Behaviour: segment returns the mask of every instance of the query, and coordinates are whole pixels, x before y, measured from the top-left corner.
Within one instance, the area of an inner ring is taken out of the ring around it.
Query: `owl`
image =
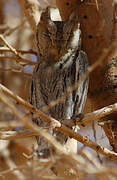
[[[52,21],[50,15],[50,10],[48,7],[41,15],[40,21],[37,27],[37,31],[36,35],[38,55],[38,60],[33,72],[30,89],[30,102],[36,109],[42,110],[44,106],[48,106],[51,102],[57,100],[67,92],[69,88],[73,87],[75,83],[77,83],[80,79],[82,75],[86,72],[88,65],[88,59],[86,53],[81,50],[81,32],[79,26],[78,19],[76,13],[72,13],[69,18],[67,22],[59,21]],[[55,119],[63,123],[65,119],[70,120],[74,117],[82,113],[85,103],[87,95],[88,87],[88,76],[80,85],[80,86],[67,96],[64,101],[57,104],[53,107],[49,108],[49,110],[45,113]],[[48,145],[44,141],[41,137],[37,137],[38,148],[38,152],[46,157],[49,153],[50,149]],[[50,132],[56,139],[58,141],[62,144],[66,143],[68,139],[67,135],[60,132],[54,130],[50,130]],[[45,128],[49,127],[49,124],[45,122],[40,118],[33,118],[33,122],[35,122],[39,127],[43,127]]]

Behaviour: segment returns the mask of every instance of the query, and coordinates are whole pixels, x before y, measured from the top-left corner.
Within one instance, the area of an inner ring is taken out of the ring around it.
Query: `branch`
[[[16,178],[16,179],[20,180],[24,180],[25,179],[24,174],[19,170],[24,169],[23,166],[17,167],[17,166],[13,160],[11,158],[9,150],[7,148],[5,149],[2,151],[1,151],[0,155],[1,153],[1,158],[2,156],[5,161],[7,165],[8,168],[9,166],[9,169],[4,171],[0,172],[0,176],[1,176],[5,177],[3,176],[8,173],[12,173]]]
[[[20,74],[26,76],[31,77],[33,75],[31,73],[27,73],[20,71],[22,70],[11,69],[13,68],[7,69],[0,68],[0,71],[8,72],[8,71]]]
[[[0,34],[0,38],[9,49],[17,58],[16,59],[17,62],[21,62],[19,60],[20,58],[23,62],[28,63],[34,63],[30,61],[21,57],[19,53],[17,52],[15,48],[14,48],[7,42],[3,36],[3,35]],[[1,55],[1,57],[2,57],[2,56]]]
[[[21,122],[19,123],[18,121],[14,121],[13,119],[13,121],[9,121],[5,120],[6,121],[1,121],[0,124],[0,130],[1,132],[3,128],[4,131],[7,131],[15,128],[19,126],[22,126]]]
[[[34,33],[35,33],[36,29],[36,25],[38,24],[40,17],[40,5],[38,1],[39,0],[25,0],[21,1],[23,0],[18,0],[18,2],[20,5],[25,15],[26,16],[29,23]]]
[[[74,120],[66,120],[65,119],[64,124],[70,127],[77,125],[85,126],[86,125],[90,122],[96,120],[97,120],[106,116],[114,112],[117,112],[117,103],[110,105],[95,111],[90,113],[85,114],[82,119],[81,117],[80,119],[80,117],[75,119],[75,123]],[[101,122],[103,123],[102,120]]]
[[[39,135],[45,139],[47,143],[51,144],[55,149],[56,150],[59,152],[62,147],[62,145],[55,140],[53,136],[46,132],[48,131],[43,130],[35,125],[28,119],[21,116],[15,106],[10,102],[8,100],[4,95],[3,93],[7,94],[7,96],[11,97],[15,100],[20,104],[29,110],[37,115],[45,121],[48,122],[53,125],[53,128],[56,127],[56,131],[57,130],[63,133],[64,133],[70,137],[71,137],[82,143],[86,146],[90,147],[91,148],[99,153],[100,153],[108,157],[113,160],[117,161],[117,153],[115,153],[103,147],[92,141],[87,137],[82,136],[78,133],[73,132],[70,128],[68,128],[60,123],[60,122],[48,116],[42,112],[36,109],[28,103],[18,96],[15,95],[9,90],[2,85],[0,83],[0,89],[1,93],[0,100],[9,107],[19,120],[21,120],[25,126],[33,130],[34,132],[39,133]]]
[[[2,131],[1,129],[0,134],[0,139],[3,140],[12,140],[24,138],[35,136],[39,135],[39,134],[33,131],[29,130],[24,130],[14,131],[16,130],[12,131]]]
[[[9,49],[13,54],[20,58],[21,58],[21,57],[18,52],[17,52],[15,48],[14,48],[7,42],[3,36],[4,35],[0,35],[0,38]]]
[[[15,60],[16,62],[20,62],[22,64],[23,62],[23,66],[27,65],[27,64],[32,66],[36,64],[36,63],[27,59],[16,57],[10,56],[6,56],[0,55],[0,60],[3,59],[11,60]]]
[[[3,37],[9,36],[14,32],[17,30],[21,29],[25,23],[27,21],[25,19],[21,22],[22,23],[17,26],[13,28],[7,27],[7,31],[4,31],[3,35],[5,36]]]
[[[81,121],[80,119],[80,123],[84,123],[83,124],[85,123],[86,124],[94,120],[96,120],[104,117],[114,112],[117,112],[117,103],[116,103],[112,105],[110,105],[108,106],[95,111],[94,112],[88,113],[85,115],[84,116],[84,117]],[[76,121],[79,125],[79,121],[78,123],[76,119]]]
[[[35,54],[33,55],[37,56],[37,52],[31,49],[27,50],[15,50],[19,53],[24,54]],[[5,47],[0,47],[0,52],[11,52],[11,50],[9,48]]]

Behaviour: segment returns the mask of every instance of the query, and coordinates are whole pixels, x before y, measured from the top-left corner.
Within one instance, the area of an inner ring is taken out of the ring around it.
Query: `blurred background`
[[[0,32],[8,43],[18,51],[22,58],[29,60],[35,63],[37,57],[36,48],[35,44],[36,44],[34,35],[26,19],[21,10],[17,0],[0,0]],[[7,141],[3,140],[0,140],[0,180],[5,179],[9,180],[10,179],[33,179],[33,173],[30,166],[30,172],[25,171],[25,166],[27,162],[29,163],[28,155],[30,155],[33,151],[33,144],[35,147],[36,141],[35,143],[35,138],[28,138],[24,139],[19,139]],[[34,66],[20,61],[20,64],[17,57],[7,48],[4,42],[0,38],[0,83],[7,87],[16,94],[28,101],[29,87],[31,76]],[[85,128],[80,129],[80,134],[88,136],[91,139],[104,146],[110,149],[112,148],[109,145],[108,141],[102,128],[95,124],[90,124]],[[0,131],[4,132],[8,131],[12,131],[16,128],[9,126],[11,121],[17,122],[17,119],[9,109],[9,108],[0,102]],[[54,9],[56,6],[55,0],[39,0],[41,10],[49,5],[53,8],[52,15],[52,19],[57,20],[61,20],[58,10]],[[16,102],[13,102],[17,108],[21,111],[22,115],[26,113],[23,108],[16,104]],[[18,168],[22,171],[6,171],[10,168]],[[97,159],[101,161],[104,158],[96,154]],[[78,143],[78,151],[84,146]],[[20,131],[21,126],[19,124],[16,129]],[[95,126],[96,130],[96,135],[94,131],[93,126]],[[90,151],[94,153],[91,149]],[[24,178],[24,174],[26,175]]]

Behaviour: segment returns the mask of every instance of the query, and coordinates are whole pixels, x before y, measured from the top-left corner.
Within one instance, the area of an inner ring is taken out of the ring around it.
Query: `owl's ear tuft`
[[[50,7],[47,7],[42,13],[41,15],[40,22],[44,22],[48,21],[49,18],[50,20]]]

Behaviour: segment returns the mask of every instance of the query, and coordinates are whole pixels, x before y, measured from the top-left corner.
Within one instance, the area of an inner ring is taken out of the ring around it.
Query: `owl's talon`
[[[84,114],[80,113],[81,114],[75,115],[73,116],[72,119],[75,125],[76,126],[77,126],[77,122],[80,122],[83,127],[85,127],[85,126],[82,122],[83,117],[84,119]]]

